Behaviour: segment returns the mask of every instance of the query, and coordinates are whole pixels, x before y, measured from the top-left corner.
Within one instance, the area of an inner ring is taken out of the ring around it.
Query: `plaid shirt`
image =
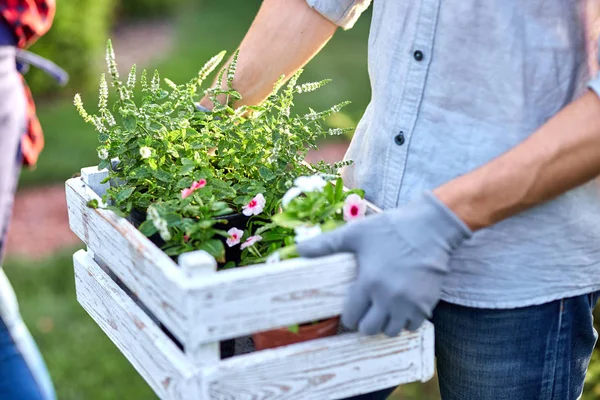
[[[30,45],[49,30],[54,17],[56,5],[54,0],[0,0],[0,17],[4,19],[13,30],[17,39],[17,47],[24,48]],[[24,86],[28,102],[27,119],[27,133],[24,137],[22,143],[22,147],[24,158],[25,165],[35,165],[39,155],[44,145],[43,133],[37,116],[34,102],[30,91],[26,84]]]

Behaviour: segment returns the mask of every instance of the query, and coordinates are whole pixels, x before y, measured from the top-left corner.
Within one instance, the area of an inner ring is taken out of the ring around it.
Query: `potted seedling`
[[[345,191],[342,179],[328,182],[322,175],[302,176],[295,180],[295,184],[282,198],[281,211],[273,216],[270,221],[256,230],[257,234],[246,242],[244,262],[254,264],[262,262],[270,263],[293,258],[298,256],[295,245],[301,241],[312,239],[323,233],[364,217],[367,210],[367,203],[362,190]],[[257,350],[267,349],[334,335],[338,331],[339,317],[335,317],[302,325],[298,325],[257,333],[252,336]],[[257,242],[256,237],[261,238]]]

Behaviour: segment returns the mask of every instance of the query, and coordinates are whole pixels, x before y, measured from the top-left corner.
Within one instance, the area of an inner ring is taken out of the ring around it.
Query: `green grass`
[[[252,21],[261,2],[257,0],[223,0],[209,2],[184,9],[175,19],[176,33],[176,44],[171,54],[166,54],[154,67],[158,68],[162,75],[180,83],[192,78],[208,59],[222,50],[227,50],[230,55],[239,44]],[[351,104],[331,124],[347,127],[356,125],[370,99],[370,91],[367,70],[367,40],[370,16],[366,14],[352,30],[345,32],[340,30],[320,54],[307,65],[301,81],[308,81],[332,78],[334,82],[317,92],[298,96],[297,109],[302,113],[309,105],[318,110],[345,100],[352,100]],[[62,182],[83,167],[97,163],[96,148],[98,144],[97,136],[92,127],[85,125],[75,111],[69,97],[38,103],[39,116],[46,135],[46,147],[35,171],[23,171],[21,186],[41,185]],[[97,101],[96,93],[83,93],[84,102],[92,109]]]
[[[144,381],[76,301],[74,283],[72,261],[72,250],[40,262],[20,260],[8,260],[4,268],[12,283],[18,297],[22,314],[44,356],[58,392],[58,398],[62,400],[112,400],[116,399],[143,400],[156,398],[153,393]]]

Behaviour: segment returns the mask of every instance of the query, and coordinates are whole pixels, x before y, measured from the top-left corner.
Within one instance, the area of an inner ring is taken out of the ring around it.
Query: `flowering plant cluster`
[[[232,103],[242,98],[232,87],[237,64],[237,52],[226,68],[222,69],[217,81],[226,83],[225,88],[215,87],[202,91],[201,87],[208,75],[217,68],[223,59],[224,52],[210,59],[194,79],[180,86],[168,79],[161,80],[157,71],[150,80],[145,69],[139,77],[134,64],[125,82],[121,81],[110,41],[107,47],[107,62],[112,91],[104,74],[100,78],[98,110],[94,115],[87,112],[78,94],[74,102],[82,118],[96,128],[100,144],[98,151],[100,169],[109,168],[110,188],[103,199],[109,208],[126,217],[138,212],[145,216],[138,228],[148,236],[159,235],[163,242],[162,248],[171,256],[198,249],[205,250],[222,263],[226,263],[226,248],[238,246],[247,254],[251,254],[261,241],[269,241],[255,229],[267,225],[279,209],[282,199],[297,177],[317,173],[336,177],[338,169],[348,163],[310,165],[304,162],[308,149],[315,148],[318,138],[345,133],[343,129],[327,129],[321,124],[325,119],[345,106],[345,102],[319,112],[311,109],[305,115],[292,115],[291,110],[295,94],[315,91],[329,81],[298,84],[301,71],[292,76],[286,85],[281,77],[266,101],[259,106],[232,107]],[[206,93],[216,105],[211,112],[198,111],[197,102]],[[227,217],[238,213],[245,218],[243,226],[231,226]]]
[[[330,231],[365,216],[367,209],[367,203],[364,199],[364,191],[357,189],[345,191],[342,179],[338,178],[333,181],[329,181],[319,174],[310,176],[302,176],[295,179],[293,187],[288,190],[282,199],[280,212],[272,216],[271,221],[262,225],[257,231],[261,240],[253,246],[247,249],[248,254],[244,257],[244,263],[277,262],[284,259],[296,257],[295,244],[315,237],[324,232]]]

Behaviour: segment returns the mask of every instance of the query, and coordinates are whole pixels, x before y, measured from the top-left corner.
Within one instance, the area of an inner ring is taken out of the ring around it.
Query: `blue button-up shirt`
[[[346,185],[365,189],[367,198],[383,208],[397,207],[427,189],[433,189],[488,162],[520,143],[566,105],[590,88],[600,93],[600,79],[591,80],[587,62],[584,0],[412,0],[375,0],[369,42],[369,71],[373,96],[357,129],[347,155],[355,164],[344,172]],[[472,307],[503,308],[526,306],[600,290],[600,190],[595,182],[590,182],[555,199],[478,232],[453,254],[442,298],[447,301]],[[371,0],[306,0],[310,6],[343,28],[350,28]]]

